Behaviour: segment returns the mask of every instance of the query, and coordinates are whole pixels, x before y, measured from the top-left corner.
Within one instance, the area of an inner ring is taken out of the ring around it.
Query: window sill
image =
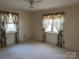
[[[47,32],[45,33],[52,34],[58,34],[55,32]]]
[[[8,34],[16,33],[11,31],[9,32],[5,32]]]

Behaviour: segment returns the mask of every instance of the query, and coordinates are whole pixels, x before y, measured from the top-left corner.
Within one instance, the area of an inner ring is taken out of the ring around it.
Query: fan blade
[[[38,3],[42,2],[42,0],[34,0],[34,3]]]

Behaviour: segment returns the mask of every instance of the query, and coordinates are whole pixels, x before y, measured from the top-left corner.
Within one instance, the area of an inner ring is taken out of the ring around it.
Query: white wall
[[[26,12],[22,12],[24,13],[20,12],[19,14],[19,18],[20,28],[20,40],[30,39],[31,37],[31,26],[30,23],[31,25],[30,20],[30,14]],[[25,36],[27,37],[24,37]]]
[[[19,37],[20,41],[22,41],[26,39],[30,39],[31,37],[31,29],[30,25],[31,27],[30,22],[30,13],[25,11],[18,10],[6,8],[0,8],[1,11],[7,11],[12,12],[19,13],[19,29],[20,27],[19,32]],[[7,41],[11,42],[11,38],[10,40]],[[10,37],[10,36],[9,35],[9,37]],[[24,38],[24,36],[25,36],[25,37]]]
[[[42,39],[41,35],[42,37],[42,25],[41,14],[37,13],[31,13],[33,14],[32,17],[31,23],[32,27],[31,25],[32,29],[32,38],[35,39],[41,40]]]
[[[78,5],[76,6],[72,6],[60,8],[57,8],[48,10],[40,11],[35,13],[34,11],[33,15],[34,19],[32,21],[32,28],[33,26],[32,31],[32,38],[39,40],[43,39],[42,38],[42,14],[45,13],[50,13],[61,12],[65,12],[65,19],[64,30],[64,34],[65,46],[68,48],[76,50],[76,49],[79,50],[79,42],[78,44],[79,40],[79,26],[78,28],[79,22],[79,6]],[[55,44],[56,44],[56,42],[55,39],[56,40],[57,40],[56,37],[57,36],[53,36],[56,34],[47,34],[47,41],[54,44]],[[54,39],[53,40],[53,38],[54,38]],[[54,42],[55,41],[55,42],[55,43]]]

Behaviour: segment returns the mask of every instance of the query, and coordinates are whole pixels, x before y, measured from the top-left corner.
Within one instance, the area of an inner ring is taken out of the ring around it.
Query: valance
[[[11,14],[9,13],[19,15],[19,13],[12,12],[4,11],[0,11],[0,13],[2,13]]]

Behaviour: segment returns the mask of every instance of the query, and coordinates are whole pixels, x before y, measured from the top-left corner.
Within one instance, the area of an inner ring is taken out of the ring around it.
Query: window
[[[8,19],[6,26],[7,27],[6,30],[7,33],[12,32],[16,32],[16,26],[13,21],[12,15],[10,13]]]
[[[44,16],[43,21],[43,27],[45,30],[45,32],[48,32],[59,33],[57,32],[63,29],[64,20],[64,16],[62,15],[46,15],[48,16]]]

